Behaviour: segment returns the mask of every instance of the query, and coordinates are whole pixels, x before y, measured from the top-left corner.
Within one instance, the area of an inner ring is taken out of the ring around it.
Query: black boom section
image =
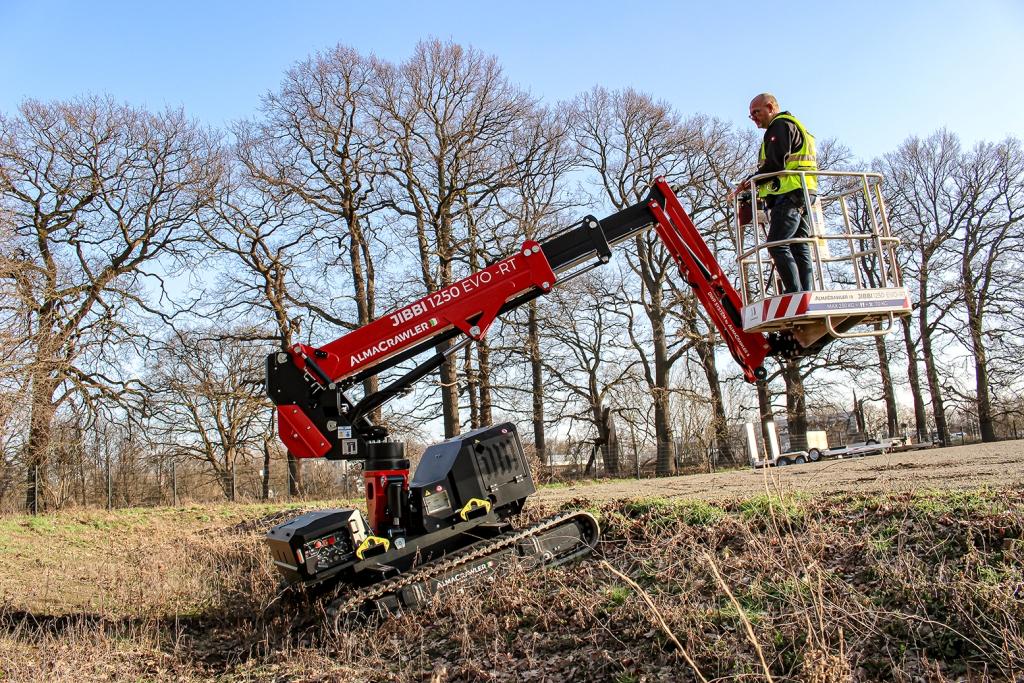
[[[638,233],[654,222],[654,218],[645,202],[629,207],[598,221],[591,216],[565,231],[543,241],[540,246],[552,268],[556,273],[591,258],[595,253],[599,257],[608,255],[610,247]],[[592,223],[599,223],[595,227]]]

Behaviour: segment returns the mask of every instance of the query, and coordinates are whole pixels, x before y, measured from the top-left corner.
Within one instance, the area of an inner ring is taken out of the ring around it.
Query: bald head
[[[775,96],[769,93],[761,93],[751,100],[749,107],[749,117],[754,121],[758,128],[766,129],[772,120],[780,111],[780,107],[778,101]]]

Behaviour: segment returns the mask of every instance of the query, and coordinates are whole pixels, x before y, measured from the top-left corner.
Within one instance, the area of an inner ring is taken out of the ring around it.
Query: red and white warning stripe
[[[761,320],[764,322],[788,318],[806,313],[811,296],[811,292],[802,292],[769,298],[763,301]]]

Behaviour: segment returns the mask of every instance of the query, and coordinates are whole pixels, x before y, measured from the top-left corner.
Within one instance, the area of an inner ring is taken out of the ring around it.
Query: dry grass
[[[611,571],[592,561],[527,575],[514,568],[485,583],[439,596],[424,610],[376,624],[299,628],[297,615],[315,613],[315,605],[298,606],[277,601],[276,577],[259,538],[266,510],[254,509],[229,516],[168,514],[164,520],[127,520],[53,517],[48,526],[21,518],[6,518],[0,570],[5,603],[0,620],[0,681],[157,680],[303,681],[612,680],[618,682],[709,679],[796,681],[898,680],[1015,680],[1024,674],[1024,491],[980,491],[805,499],[767,495],[718,506],[653,500],[607,504],[599,510],[605,530],[601,553]]]

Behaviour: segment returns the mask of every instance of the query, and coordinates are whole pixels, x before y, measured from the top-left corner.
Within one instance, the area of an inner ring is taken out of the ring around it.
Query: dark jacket
[[[803,146],[803,137],[798,127],[791,120],[783,119],[777,117],[770,124],[765,131],[763,141],[765,152],[765,160],[758,168],[755,174],[771,173],[785,170],[785,157],[799,149]],[[773,206],[783,197],[795,194],[792,192],[785,195],[777,196],[770,195],[767,199],[768,207]],[[802,190],[795,192],[801,196],[789,198],[799,200],[798,204],[803,205]],[[778,187],[777,178],[769,181]],[[789,114],[789,112],[780,112],[780,114]]]

